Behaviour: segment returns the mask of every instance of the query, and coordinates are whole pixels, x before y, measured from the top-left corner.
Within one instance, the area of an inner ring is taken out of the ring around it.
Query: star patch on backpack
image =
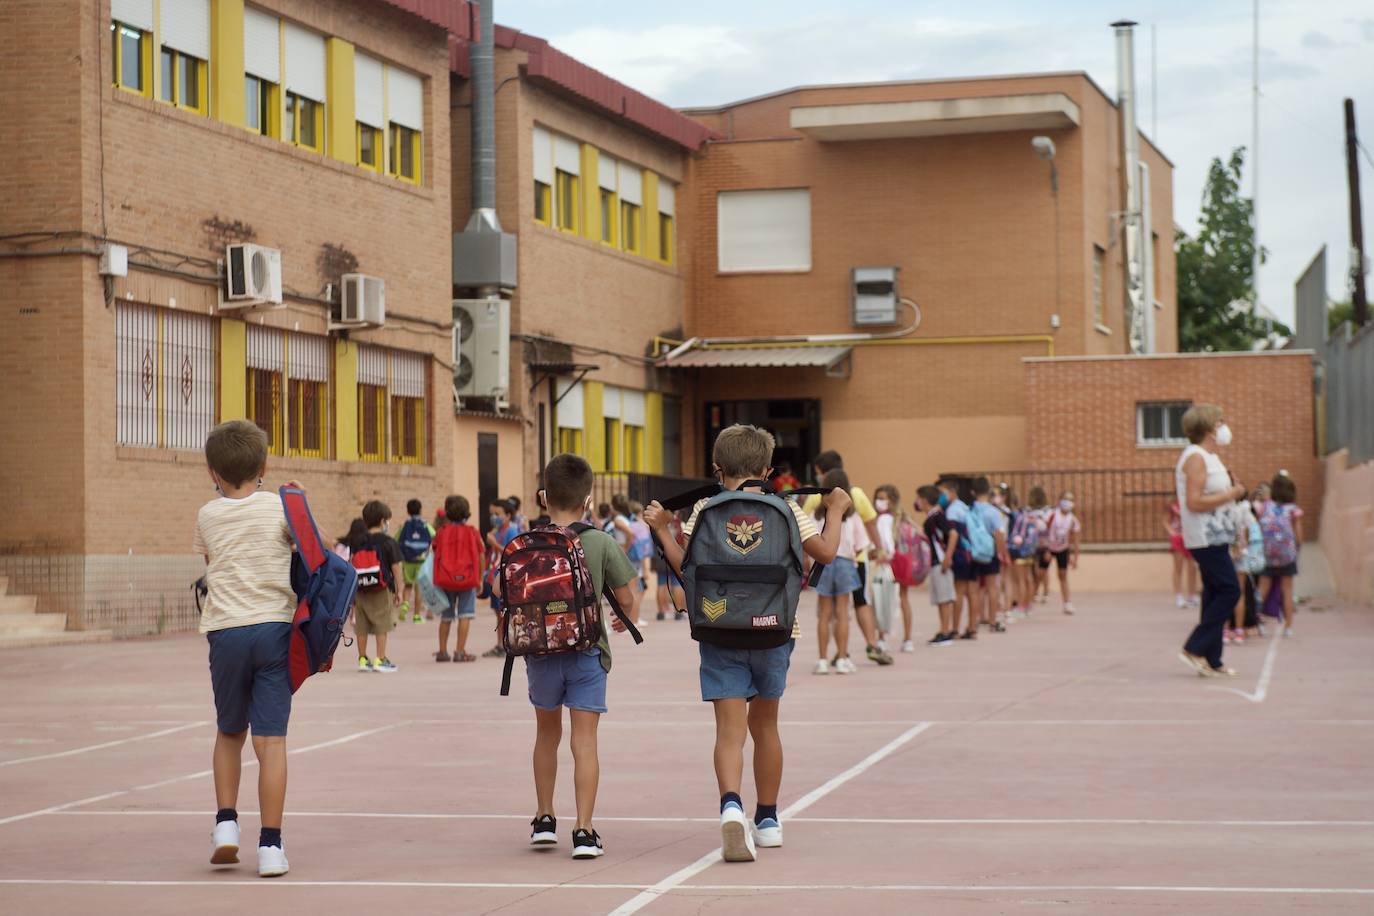
[[[751,515],[737,515],[730,518],[726,525],[728,546],[741,555],[748,555],[762,543],[763,521],[759,516]]]

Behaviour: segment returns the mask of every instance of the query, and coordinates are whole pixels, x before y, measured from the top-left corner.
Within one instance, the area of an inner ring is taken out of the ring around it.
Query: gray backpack
[[[797,520],[785,499],[777,494],[724,490],[711,497],[698,513],[682,564],[682,578],[693,639],[727,648],[765,649],[783,645],[790,640],[803,581],[803,550]]]

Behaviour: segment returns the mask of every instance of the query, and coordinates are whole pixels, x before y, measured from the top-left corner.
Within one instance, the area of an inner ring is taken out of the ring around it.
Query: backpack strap
[[[614,594],[614,590],[608,585],[604,585],[602,594],[613,612],[626,628],[636,644],[643,644],[643,636],[634,624],[625,614]],[[578,522],[568,527],[578,535],[586,531],[597,530],[595,526],[582,522]]]
[[[514,655],[507,654],[505,659],[500,690],[500,696],[509,696],[514,660]]]
[[[298,552],[308,571],[313,572],[325,563],[325,546],[312,516],[304,493],[301,489],[284,486],[279,489],[279,494],[282,500],[287,522]]]

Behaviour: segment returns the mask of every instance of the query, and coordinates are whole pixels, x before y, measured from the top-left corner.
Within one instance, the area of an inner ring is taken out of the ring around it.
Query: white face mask
[[[889,502],[885,499],[876,499],[874,502],[874,508],[880,513],[889,511]]]
[[[1228,424],[1222,423],[1216,430],[1215,436],[1217,445],[1225,447],[1232,444],[1233,436]]]
[[[1059,505],[1061,510],[1065,512],[1072,512],[1075,503],[1069,499],[1062,499]]]

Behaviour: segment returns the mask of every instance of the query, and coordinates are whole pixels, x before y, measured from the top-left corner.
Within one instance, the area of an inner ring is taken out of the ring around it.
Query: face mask
[[[1061,500],[1059,505],[1061,510],[1065,512],[1072,512],[1074,505],[1074,501],[1067,499]]]
[[[389,521],[383,521],[381,528],[381,533],[385,534],[389,532]]]
[[[938,505],[942,508],[947,507],[949,503],[949,499],[948,494],[941,492],[938,499]]]
[[[876,499],[874,502],[874,508],[880,513],[887,512],[889,509],[889,502],[885,499]]]
[[[502,518],[494,513],[489,516],[489,525],[494,528],[499,528],[502,522]]]
[[[1221,424],[1216,431],[1216,441],[1219,446],[1228,446],[1232,443],[1233,437],[1228,424]]]

